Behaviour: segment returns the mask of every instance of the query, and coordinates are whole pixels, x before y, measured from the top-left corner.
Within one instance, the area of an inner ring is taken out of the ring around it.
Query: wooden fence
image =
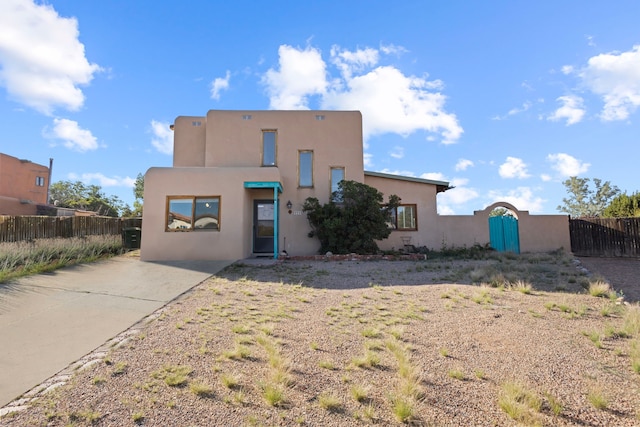
[[[570,219],[570,227],[571,249],[574,255],[581,256],[626,257],[640,257],[640,218],[586,218]]]
[[[141,218],[87,217],[78,216],[68,217],[36,216],[0,216],[0,242],[11,242],[26,241],[36,239],[78,237],[92,235],[121,235],[124,228],[131,227],[141,227],[142,222]]]

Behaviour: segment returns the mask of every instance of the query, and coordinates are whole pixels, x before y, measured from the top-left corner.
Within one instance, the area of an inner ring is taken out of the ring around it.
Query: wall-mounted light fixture
[[[288,208],[288,213],[291,214],[292,212],[292,206],[293,206],[291,201],[289,199],[288,202],[286,204],[287,210]]]

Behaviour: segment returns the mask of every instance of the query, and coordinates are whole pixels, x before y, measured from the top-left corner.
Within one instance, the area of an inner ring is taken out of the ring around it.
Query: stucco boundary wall
[[[530,215],[528,211],[520,211],[510,204],[505,202],[497,202],[480,211],[474,211],[474,215],[438,215],[436,228],[441,245],[447,247],[469,247],[475,244],[485,245],[490,242],[488,219],[490,214],[494,209],[502,207],[512,211],[516,216],[518,220],[520,247],[520,252],[546,252],[561,249],[570,253],[570,245],[569,215]]]

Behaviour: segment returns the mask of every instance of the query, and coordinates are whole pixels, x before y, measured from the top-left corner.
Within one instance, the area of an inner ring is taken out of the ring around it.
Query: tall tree
[[[50,185],[50,199],[56,206],[93,211],[100,215],[117,217],[126,206],[117,196],[106,196],[102,191],[101,187],[97,185],[86,185],[79,181],[58,181]]]
[[[489,216],[492,217],[503,216],[507,216],[514,217],[514,216],[513,212],[507,209],[502,207],[498,207],[490,212]]]
[[[640,192],[636,192],[629,196],[626,193],[616,196],[606,208],[603,213],[603,217],[640,217]]]
[[[567,198],[563,198],[563,205],[560,205],[556,208],[561,212],[567,213],[573,217],[595,217],[602,216],[603,212],[613,198],[618,195],[620,191],[618,187],[613,185],[607,180],[603,183],[601,179],[593,178],[594,189],[590,188],[590,178],[580,178],[573,176],[562,182],[570,196]]]
[[[142,173],[138,173],[133,189],[135,200],[133,205],[134,209],[131,213],[131,216],[138,216],[142,215],[143,204],[144,190],[144,176]]]
[[[339,184],[339,190],[333,193],[331,200],[327,204],[321,205],[317,199],[312,197],[307,198],[303,206],[312,229],[308,236],[318,238],[321,244],[320,253],[329,251],[339,254],[353,253],[366,254],[375,253],[379,250],[375,241],[386,238],[391,234],[387,223],[391,220],[391,212],[398,206],[400,199],[394,195],[389,196],[389,201],[384,203],[383,194],[376,189],[365,184],[352,181],[343,180]]]

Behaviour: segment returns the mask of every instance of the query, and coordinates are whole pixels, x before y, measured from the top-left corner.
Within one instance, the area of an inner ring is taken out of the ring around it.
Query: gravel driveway
[[[235,263],[154,314],[137,332],[98,358],[98,362],[76,372],[69,382],[27,404],[24,410],[0,417],[0,427],[36,425],[121,426],[350,426],[382,425],[489,426],[539,425],[556,426],[639,426],[640,414],[640,308],[589,295],[583,287],[589,280],[576,266],[572,257],[558,253],[515,256],[494,254],[482,260],[366,261],[290,261],[265,264]],[[603,275],[587,261],[584,266]],[[496,286],[470,284],[479,281]]]

